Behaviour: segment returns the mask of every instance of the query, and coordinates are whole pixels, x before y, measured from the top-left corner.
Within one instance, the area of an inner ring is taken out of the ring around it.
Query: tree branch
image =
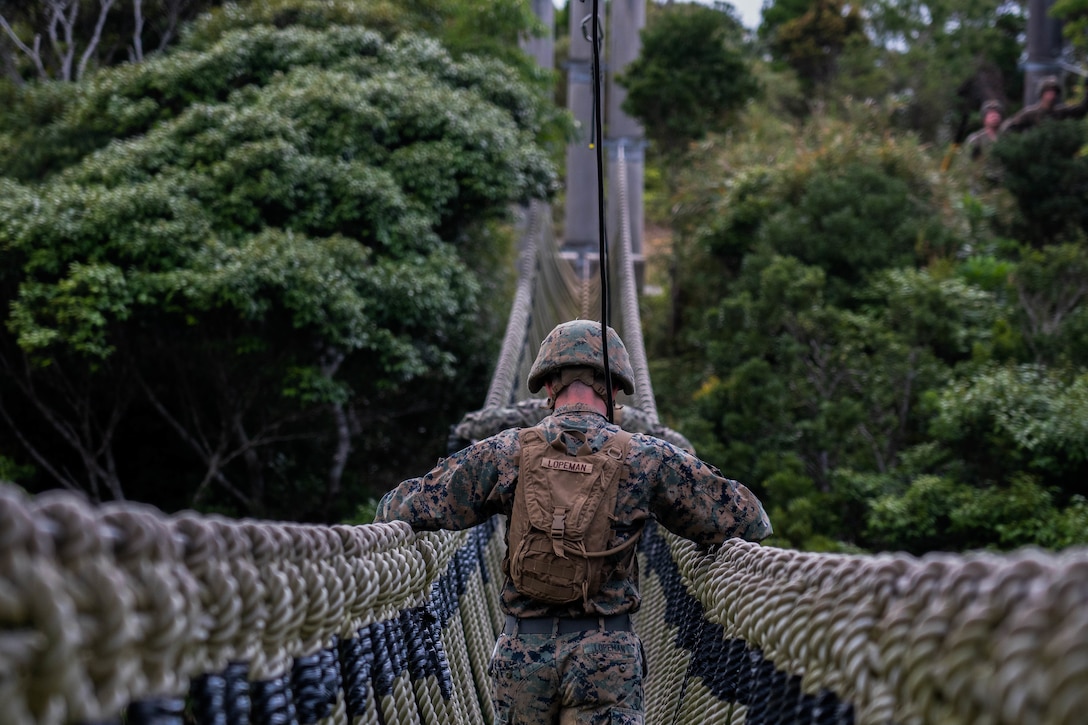
[[[878,472],[882,474],[887,473],[887,466],[885,458],[885,452],[879,444],[876,437],[868,428],[866,424],[863,423],[858,426],[858,431],[864,440],[868,442],[870,448],[873,456],[876,463]]]
[[[335,422],[336,438],[337,442],[333,453],[331,466],[328,475],[325,499],[323,503],[323,515],[327,518],[331,510],[333,502],[339,494],[341,488],[342,478],[352,447],[352,437],[348,417],[343,405],[335,404],[330,407]]]
[[[49,4],[53,12],[49,26],[49,36],[56,56],[60,65],[60,72],[61,80],[72,81],[72,63],[74,56],[74,28],[79,6],[79,0],[51,0]],[[57,29],[59,24],[64,30],[63,52],[62,43],[58,36]],[[66,10],[70,11],[68,17],[64,16]]]
[[[142,10],[142,6],[143,0],[133,0],[134,25],[133,38],[133,44],[131,49],[130,58],[131,62],[139,62],[143,61],[143,53],[142,34],[145,22]]]
[[[67,418],[45,403],[36,390],[29,361],[24,355],[22,375],[17,374],[6,356],[0,355],[0,366],[56,434],[74,450],[83,464],[87,477],[87,486],[81,489],[69,475],[62,474],[46,462],[27,440],[20,435],[20,439],[38,462],[66,488],[75,486],[76,490],[88,490],[98,500],[100,482],[104,484],[116,500],[124,500],[123,492],[112,455],[112,437],[121,418],[121,410],[124,406],[124,396],[114,395],[115,405],[106,427],[98,426],[86,396],[78,393],[60,368],[60,363],[55,360],[50,368],[53,372],[53,390],[59,393],[73,412]]]
[[[40,44],[41,36],[36,33],[34,41],[34,48],[32,49],[20,40],[4,16],[0,14],[0,25],[8,36],[19,50],[29,57],[34,63],[38,71],[41,78],[44,79],[48,77],[40,53]],[[21,78],[13,67],[12,72],[21,82]]]
[[[181,10],[188,4],[189,0],[170,0],[167,4],[167,25],[162,34],[158,47],[158,51],[164,50],[173,38],[180,20]]]
[[[33,459],[65,489],[77,492],[84,493],[85,489],[79,485],[69,476],[65,475],[53,466],[49,459],[41,454],[38,450],[22,433],[9,414],[0,398],[0,414],[7,423],[15,436]]]
[[[82,79],[88,62],[100,42],[107,15],[115,0],[100,0],[100,11],[92,37],[84,51],[77,70],[76,80]]]

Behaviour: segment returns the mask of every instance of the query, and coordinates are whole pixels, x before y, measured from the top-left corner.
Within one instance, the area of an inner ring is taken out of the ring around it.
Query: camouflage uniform
[[[642,699],[641,688],[642,666],[637,637],[629,631],[514,636],[501,635],[492,667],[499,723],[552,723],[559,708],[589,702],[607,707],[613,704],[632,712],[628,720],[587,719],[574,722],[641,722]],[[734,536],[758,541],[771,533],[771,527],[761,504],[743,485],[722,477],[717,469],[662,439],[635,433],[628,456],[626,473],[620,477],[613,547],[638,534],[646,520],[654,517],[666,528],[707,548]],[[521,455],[517,429],[506,430],[446,458],[423,477],[405,481],[380,500],[378,521],[403,520],[418,530],[465,529],[483,522],[496,514],[510,515]],[[616,615],[637,612],[641,601],[638,588],[639,576],[637,565],[623,577],[616,573],[591,600],[591,613],[579,602],[569,605],[550,605],[521,596],[507,577],[502,594],[502,609],[515,617],[584,618],[587,614]],[[539,425],[550,442],[569,429],[585,432],[591,448],[598,451],[619,428],[583,405],[561,407]],[[619,665],[599,670],[599,678],[628,682],[630,692],[613,682],[607,686],[595,675],[584,682],[578,671],[597,672],[583,659],[615,654]],[[572,439],[568,448],[573,455],[580,442]],[[555,654],[571,652],[581,653],[571,659]],[[606,689],[610,698],[597,700]]]
[[[968,136],[964,145],[972,160],[978,160],[986,155],[999,136],[1000,124],[1000,117],[1004,110],[998,101],[990,100],[983,103],[980,111],[984,124],[982,128]],[[987,127],[988,116],[993,113],[998,114],[992,133]]]
[[[1017,132],[1026,130],[1035,126],[1046,120],[1059,120],[1084,117],[1088,112],[1088,86],[1082,90],[1081,100],[1076,104],[1059,103],[1055,98],[1055,104],[1048,108],[1040,102],[1027,106],[1002,124],[1000,132],[1012,131]],[[1051,76],[1043,79],[1040,83],[1041,92],[1053,88],[1060,96],[1061,88],[1056,78]]]
[[[971,160],[980,164],[976,170],[979,180],[983,180],[991,186],[1000,185],[1003,173],[1000,164],[990,157],[990,150],[1000,136],[1000,115],[1003,109],[1000,103],[996,101],[987,101],[982,105],[981,112],[985,124],[989,114],[994,113],[998,114],[998,122],[992,129],[985,126],[966,138],[964,146]]]
[[[547,400],[542,398],[533,398],[508,406],[484,408],[467,414],[452,429],[450,439],[450,453],[508,428],[533,426],[537,424],[552,412]],[[694,448],[688,439],[678,432],[666,426],[653,422],[648,414],[639,408],[628,405],[615,407],[614,422],[623,429],[635,433],[646,433],[668,441],[688,452],[694,453]]]
[[[490,670],[493,680],[492,696],[498,725],[551,725],[556,722],[610,725],[642,725],[644,708],[643,693],[644,661],[640,639],[633,631],[590,631],[555,635],[541,634],[500,635]],[[585,703],[571,708],[567,703]]]
[[[989,150],[996,141],[996,137],[990,135],[985,129],[981,129],[968,136],[964,144],[972,160],[978,160],[988,155]]]
[[[507,575],[500,600],[508,622],[496,645],[490,668],[498,724],[544,724],[642,723],[644,659],[639,638],[630,628],[628,616],[640,607],[638,565],[636,559],[628,570],[619,566],[588,601],[560,605],[537,601],[519,593]],[[635,433],[619,481],[610,549],[640,535],[643,525],[652,517],[670,530],[707,549],[732,536],[758,541],[772,532],[761,502],[745,486],[722,476],[717,469],[665,440]],[[464,529],[481,523],[498,514],[511,515],[521,459],[519,431],[515,428],[497,433],[443,459],[427,475],[405,481],[384,496],[378,506],[377,521],[402,520],[417,530]],[[550,443],[560,437],[572,456],[582,441],[564,431],[579,431],[593,451],[600,451],[620,429],[586,403],[562,405],[537,425]],[[530,377],[530,389],[535,393],[543,383]],[[629,394],[630,377],[619,376]]]

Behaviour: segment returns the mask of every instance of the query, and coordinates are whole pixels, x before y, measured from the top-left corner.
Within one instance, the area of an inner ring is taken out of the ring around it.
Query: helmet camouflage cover
[[[1057,76],[1050,75],[1042,78],[1039,82],[1039,94],[1049,89],[1052,89],[1061,94],[1061,84]]]
[[[564,367],[587,366],[604,375],[602,326],[599,322],[588,320],[574,320],[557,325],[542,341],[538,354],[528,376],[528,387],[531,393],[537,393],[553,374]],[[622,341],[613,328],[608,327],[608,350],[609,366],[613,380],[627,395],[634,392],[634,376],[628,353]]]

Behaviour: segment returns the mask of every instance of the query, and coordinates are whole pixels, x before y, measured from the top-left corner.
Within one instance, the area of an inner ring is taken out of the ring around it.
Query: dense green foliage
[[[511,202],[551,194],[560,116],[547,102],[552,79],[515,50],[520,34],[539,31],[525,4],[509,0],[269,0],[225,5],[185,28],[177,47],[148,61],[97,71],[80,83],[3,86],[0,107],[0,290],[5,317],[0,336],[0,476],[36,489],[64,485],[97,495],[291,518],[339,518],[442,453],[446,424],[479,403],[508,306],[511,245],[503,217]],[[1029,544],[1057,548],[1088,541],[1088,195],[1085,121],[1055,122],[999,142],[991,152],[1002,173],[984,183],[967,157],[954,158],[947,144],[976,127],[981,99],[1019,100],[1023,11],[994,1],[918,3],[769,2],[758,38],[745,37],[729,9],[670,4],[651,9],[641,58],[625,74],[629,104],[652,140],[647,177],[667,179],[648,209],[674,232],[671,256],[650,261],[648,272],[666,291],[644,299],[645,336],[660,411],[707,459],[757,490],[771,512],[777,545],[836,550],[1009,548]],[[1064,0],[1056,6],[1077,25],[1084,3]]]
[[[992,152],[1004,170],[1004,185],[1016,200],[1021,219],[1013,231],[1017,237],[1039,247],[1060,241],[1082,239],[1088,228],[1088,207],[1084,202],[1088,195],[1088,158],[1079,152],[1088,142],[1088,130],[1083,123],[1055,123],[1031,129],[1023,133],[1003,135]]]
[[[537,139],[555,115],[540,92],[507,63],[475,56],[454,57],[438,42],[419,35],[376,31],[355,22],[319,23],[318,3],[298,3],[295,23],[284,23],[282,2],[271,23],[233,6],[192,28],[177,48],[148,62],[104,70],[82,84],[26,86],[0,116],[0,292],[6,314],[0,348],[4,472],[31,488],[66,486],[103,498],[135,497],[168,508],[192,505],[287,518],[336,518],[442,449],[445,426],[478,401],[498,335],[509,240],[500,225],[511,202],[550,195],[555,173]]]
[[[1024,10],[992,0],[936,3],[838,3],[821,0],[775,0],[764,5],[756,46],[741,61],[762,82],[762,99],[717,115],[717,125],[701,144],[676,148],[664,171],[667,198],[646,205],[673,233],[671,252],[649,270],[665,294],[644,301],[645,336],[661,411],[714,464],[755,488],[768,504],[779,545],[838,550],[1010,548],[1030,544],[1055,548],[1088,541],[1087,431],[1083,411],[1088,352],[1088,189],[1085,183],[1085,123],[1054,123],[999,141],[985,167],[948,148],[978,127],[980,102],[997,98],[1011,114],[1020,104]],[[1076,26],[1084,3],[1064,2],[1056,9]],[[1073,38],[1073,52],[1083,52],[1083,38]]]
[[[744,53],[739,19],[725,9],[691,4],[676,4],[661,9],[641,33],[641,55],[625,69],[618,81],[628,90],[623,109],[643,123],[648,137],[667,155],[683,149],[692,141],[703,138],[707,133],[727,129],[732,115],[758,90]]]
[[[766,32],[769,46],[772,52],[796,72],[806,90],[810,92],[827,85],[836,74],[838,61],[844,50],[852,43],[865,44],[860,7],[837,0],[812,0],[802,4],[794,2],[785,3],[781,6],[777,3],[769,9],[763,28],[773,28],[773,32]]]
[[[803,116],[819,107],[839,105],[845,99],[867,99],[887,106],[897,127],[916,132],[927,140],[963,140],[977,121],[981,102],[996,98],[1012,111],[1022,98],[1020,60],[1026,21],[1022,6],[994,0],[939,0],[935,2],[875,2],[845,3],[834,0],[774,0],[765,5],[758,34],[777,66],[790,68],[806,93],[806,104],[788,109]]]
[[[937,159],[912,137],[891,132],[877,107],[853,109],[847,121],[821,116],[795,126],[756,108],[729,137],[713,137],[688,158],[689,172],[676,198],[678,229],[672,313],[649,315],[648,343],[657,351],[655,382],[673,381],[662,407],[708,459],[757,489],[769,506],[778,544],[815,549],[904,549],[912,551],[1036,545],[1059,547],[1088,541],[1088,421],[1084,413],[1088,360],[1088,250],[1080,212],[1088,201],[1083,184],[1038,188],[1043,177],[1069,180],[1081,161],[1065,138],[1083,138],[1080,123],[1050,124],[1008,142],[1009,154],[1050,153],[1051,164],[1007,165],[1006,186],[977,195],[966,190],[971,170],[941,176]],[[1052,204],[1045,219],[1030,215],[1029,189]]]

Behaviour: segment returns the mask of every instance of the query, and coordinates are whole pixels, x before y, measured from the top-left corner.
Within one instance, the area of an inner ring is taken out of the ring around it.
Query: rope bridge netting
[[[65,492],[28,497],[12,487],[0,488],[0,722],[7,723],[491,723],[486,667],[500,623],[497,586],[503,546],[500,521],[459,533],[413,534],[405,525],[305,526],[156,512],[130,503],[93,507]],[[649,659],[647,723],[1082,723],[1088,706],[1088,552],[910,556],[813,555],[731,540],[711,556],[662,531],[650,531],[641,547],[644,605],[635,620]]]
[[[119,725],[372,723],[385,725],[493,722],[486,669],[502,619],[498,606],[504,522],[496,520],[467,532],[415,534],[405,525],[318,526],[231,519],[187,513],[168,515],[148,507],[122,503],[94,506],[64,491],[31,497],[12,485],[0,485],[0,725]],[[634,622],[647,651],[646,721],[654,725],[807,723],[1075,725],[1088,717],[1088,548],[1053,554],[1029,549],[1006,555],[840,555],[805,553],[731,540],[714,552],[698,552],[691,543],[651,526],[640,543],[643,605]],[[532,423],[544,409],[516,392],[532,359],[526,351],[557,321],[586,315],[595,293],[555,252],[546,206],[528,209],[522,277],[485,410],[468,418],[457,437],[471,440],[510,417]],[[639,395],[619,422],[660,431],[641,345],[633,285],[623,285],[619,329],[631,349]],[[630,276],[630,241],[622,233],[616,263]]]

